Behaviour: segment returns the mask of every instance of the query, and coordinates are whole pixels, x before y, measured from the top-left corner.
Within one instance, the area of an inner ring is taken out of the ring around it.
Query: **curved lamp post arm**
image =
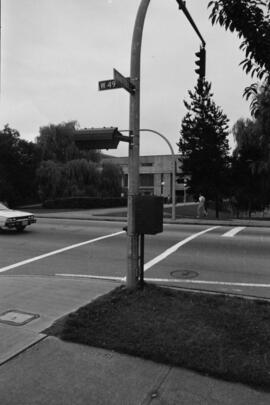
[[[175,190],[176,182],[176,157],[172,146],[170,142],[166,136],[159,132],[155,130],[149,129],[141,129],[138,131],[143,132],[150,132],[156,134],[165,140],[165,141],[168,145],[170,149],[172,157],[172,220],[175,220],[176,216],[176,194]],[[128,130],[119,130],[120,134],[122,132],[131,132]]]
[[[176,172],[176,157],[174,153],[173,148],[171,144],[168,139],[164,135],[157,131],[150,129],[140,129],[140,131],[151,132],[156,134],[163,138],[168,145],[170,149],[172,157],[172,220],[175,220],[176,215],[175,214],[175,207],[176,203],[175,198],[175,192]]]

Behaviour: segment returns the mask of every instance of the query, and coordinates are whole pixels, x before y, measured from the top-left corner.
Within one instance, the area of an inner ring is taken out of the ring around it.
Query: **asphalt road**
[[[270,298],[270,270],[269,266],[270,252],[269,246],[270,240],[270,228],[238,228],[219,226],[173,224],[175,225],[164,225],[164,232],[158,235],[145,237],[145,278],[156,279],[159,283],[180,287],[219,291]],[[29,276],[41,275],[46,276],[62,275],[60,277],[71,276],[125,277],[126,269],[126,234],[122,231],[123,223],[115,222],[58,219],[47,219],[43,218],[20,234],[9,231],[0,233],[0,275]]]

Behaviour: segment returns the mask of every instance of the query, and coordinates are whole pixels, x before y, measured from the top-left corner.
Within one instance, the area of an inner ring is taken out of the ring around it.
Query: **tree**
[[[237,31],[239,38],[244,38],[239,48],[245,51],[245,58],[241,63],[246,73],[251,73],[252,76],[255,75],[260,79],[269,77],[270,71],[270,58],[269,54],[270,42],[270,21],[269,17],[270,5],[270,1],[254,0],[213,0],[209,2],[208,7],[212,7],[210,18],[213,24],[219,24],[232,32]]]
[[[111,162],[108,162],[104,161],[102,167],[100,184],[101,188],[101,192],[102,196],[107,197],[119,197],[121,194],[122,189],[121,185],[122,173],[121,167]]]
[[[42,202],[46,200],[58,198],[63,196],[63,193],[66,187],[65,186],[66,180],[64,175],[63,164],[55,162],[51,160],[45,160],[47,161],[42,161],[37,171],[38,187],[38,191],[40,199]]]
[[[254,98],[252,107],[254,110],[254,116],[253,120],[245,120],[241,119],[237,121],[233,128],[233,132],[236,143],[236,147],[233,153],[233,169],[235,181],[239,190],[233,193],[239,195],[239,204],[251,213],[255,209],[263,209],[270,200],[269,180],[270,180],[270,85],[262,85],[260,90]]]
[[[18,131],[6,125],[2,131],[0,131],[0,200],[5,200],[11,205],[16,205],[31,201],[36,201],[37,197],[36,188],[36,179],[35,172],[40,160],[39,150],[34,143],[25,141],[20,139],[20,135]]]
[[[38,185],[39,194],[41,201],[57,199],[57,198],[93,196],[108,197],[119,197],[121,193],[121,168],[116,164],[109,162],[104,162],[101,166],[85,159],[78,159],[69,161],[65,163],[55,162],[51,160],[43,161],[37,171]]]
[[[206,195],[207,199],[215,201],[216,216],[219,217],[219,203],[222,198],[228,192],[228,171],[229,159],[228,130],[228,118],[215,103],[212,98],[211,85],[209,82],[199,79],[194,92],[188,91],[190,102],[184,101],[184,104],[188,111],[183,120],[180,135],[180,139],[178,145],[182,163],[182,169],[184,173],[188,174],[190,178],[187,183],[188,191],[196,195],[201,191]]]
[[[236,143],[236,147],[233,152],[232,163],[232,175],[233,179],[232,194],[234,197],[234,203],[237,211],[242,210],[247,211],[250,217],[252,211],[257,210],[262,210],[265,206],[269,198],[269,172],[264,162],[264,149],[263,145],[260,141],[260,128],[257,122],[249,119],[239,119],[233,127],[233,133]]]
[[[75,160],[72,160],[65,163],[50,161],[52,160],[42,161],[42,162],[37,172],[39,188],[39,194],[42,201],[53,199],[78,196],[95,196],[99,194],[100,174],[97,165],[93,162],[88,161],[84,159],[79,159]]]
[[[212,8],[210,18],[213,24],[218,24],[233,32],[237,32],[239,38],[243,39],[240,47],[245,53],[245,58],[241,63],[245,72],[257,77],[257,79],[269,84],[270,80],[270,16],[270,0],[213,0],[209,2],[208,7]],[[259,85],[255,83],[245,89],[244,95],[247,99],[256,95]]]
[[[118,196],[121,192],[121,175],[118,167],[114,164],[104,163],[101,167],[100,163],[101,155],[99,151],[80,151],[76,146],[73,139],[73,134],[78,125],[76,121],[55,125],[51,125],[40,128],[40,135],[37,139],[37,144],[41,151],[42,161],[38,170],[37,175],[39,183],[39,193],[41,200],[78,196]]]
[[[64,173],[65,177],[67,181],[66,185],[65,196],[97,196],[100,191],[100,173],[98,165],[94,162],[83,159],[78,159],[70,161],[65,164]]]
[[[261,86],[259,90],[255,96],[253,100],[254,114],[255,119],[259,127],[261,136],[261,140],[265,147],[267,151],[269,150],[270,136],[270,84],[265,84]],[[268,153],[267,158],[270,162],[270,157]]]

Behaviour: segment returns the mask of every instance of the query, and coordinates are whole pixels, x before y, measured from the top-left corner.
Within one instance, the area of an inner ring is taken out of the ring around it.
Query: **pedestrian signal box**
[[[135,196],[135,234],[155,234],[163,232],[163,197],[153,196],[142,196],[138,195],[140,196]]]
[[[74,140],[75,144],[80,150],[101,149],[116,149],[120,141],[129,142],[131,141],[131,137],[127,136],[124,136],[119,132],[117,127],[105,127],[103,128],[94,128],[78,130],[74,131]]]

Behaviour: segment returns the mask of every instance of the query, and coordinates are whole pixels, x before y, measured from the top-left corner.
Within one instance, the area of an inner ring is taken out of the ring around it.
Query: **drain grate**
[[[172,271],[170,274],[173,278],[186,279],[194,278],[198,276],[199,274],[198,272],[190,270],[179,270],[175,271]]]
[[[38,316],[40,315],[36,314],[28,313],[23,311],[15,310],[10,310],[0,314],[0,323],[4,323],[6,324],[20,326],[30,322],[35,319],[40,317]]]

